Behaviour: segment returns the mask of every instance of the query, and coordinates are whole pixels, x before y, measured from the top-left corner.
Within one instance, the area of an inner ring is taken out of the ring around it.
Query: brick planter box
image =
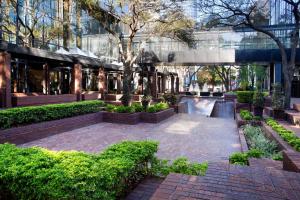
[[[13,106],[25,106],[40,105],[49,104],[62,103],[73,102],[77,101],[77,95],[75,94],[70,94],[56,95],[52,95],[34,94],[29,94],[29,95],[21,93],[15,93],[13,94],[12,95],[12,102]]]
[[[141,113],[141,122],[150,123],[158,123],[174,115],[175,114],[174,109],[175,108],[171,108],[155,113],[149,113],[145,112]]]
[[[82,95],[82,100],[94,100],[101,99],[101,94],[99,92],[95,91],[91,91],[89,92],[83,92]]]
[[[235,101],[236,98],[237,100],[237,96],[234,94],[226,94],[225,92],[224,96],[224,100],[227,101]]]
[[[247,110],[251,112],[251,104],[247,103],[240,103],[235,100],[234,102],[236,102],[234,104],[235,112],[238,113],[241,111],[239,110]]]
[[[25,143],[50,136],[67,131],[98,123],[102,122],[102,112],[98,112],[96,113],[89,114],[68,118],[44,122],[28,125],[13,128],[2,130],[0,130],[0,143],[4,143],[7,142],[17,144],[21,144]]]
[[[242,126],[249,124],[253,125],[254,126],[260,126],[262,125],[261,121],[253,120],[243,120],[238,112],[237,114],[236,112],[236,118],[235,118],[238,129],[239,128]]]
[[[140,121],[140,117],[141,113],[119,113],[107,112],[103,112],[103,120],[104,122],[115,123],[125,124],[134,125],[139,123]]]
[[[268,138],[277,142],[279,149],[283,151],[283,169],[288,171],[299,172],[300,172],[300,152],[298,152],[286,142],[269,126],[265,123],[263,122],[262,126],[264,131],[264,132]]]

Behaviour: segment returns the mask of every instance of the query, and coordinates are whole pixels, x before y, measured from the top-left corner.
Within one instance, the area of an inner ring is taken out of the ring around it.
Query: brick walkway
[[[228,158],[233,152],[240,151],[240,142],[235,123],[233,119],[211,118],[195,114],[178,114],[165,121],[158,124],[149,124],[143,123],[136,125],[126,125],[106,123],[101,123],[52,136],[21,145],[25,147],[32,146],[39,146],[54,150],[77,150],[89,152],[100,152],[112,144],[117,143],[123,140],[155,140],[160,142],[159,150],[157,154],[160,158],[172,160],[184,155],[191,161],[197,162],[210,161],[228,161]]]
[[[151,199],[153,200],[180,199],[192,200],[193,199],[235,199],[239,200],[242,199],[246,200],[255,199],[264,199],[268,200],[275,199],[283,199],[300,200],[300,173],[296,173],[267,168],[260,168],[262,169],[246,166],[241,166],[225,164],[217,164],[210,163],[208,170],[206,175],[202,177],[182,175],[180,174],[171,174],[167,177],[154,194]]]

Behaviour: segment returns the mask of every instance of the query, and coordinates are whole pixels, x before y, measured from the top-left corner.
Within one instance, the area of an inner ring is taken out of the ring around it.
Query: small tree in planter
[[[264,103],[264,94],[260,91],[256,91],[253,96],[253,111],[255,116],[257,116],[262,117],[263,113]]]
[[[282,95],[281,84],[277,83],[273,85],[272,103],[273,113],[273,117],[276,119],[280,119],[284,118],[284,96]]]

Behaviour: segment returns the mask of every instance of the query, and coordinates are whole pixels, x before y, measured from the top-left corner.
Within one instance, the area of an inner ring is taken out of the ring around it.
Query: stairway
[[[300,200],[300,173],[289,172],[278,169],[280,162],[265,160],[256,161],[252,161],[252,166],[246,166],[232,165],[224,163],[210,163],[207,172],[205,176],[191,176],[180,174],[170,174],[159,186],[150,199],[153,200],[178,199],[236,199],[238,200],[243,199],[247,200],[254,199],[291,199]]]

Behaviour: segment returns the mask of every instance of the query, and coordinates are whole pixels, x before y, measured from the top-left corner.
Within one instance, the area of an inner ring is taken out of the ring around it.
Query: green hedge
[[[289,130],[288,130],[278,123],[278,122],[271,118],[268,118],[266,121],[267,124],[272,127],[272,129],[278,133],[284,140],[292,146],[295,150],[300,152],[300,139],[293,131]]]
[[[238,91],[236,92],[237,96],[237,101],[240,103],[252,103],[253,99],[254,92],[252,91]]]
[[[99,111],[101,106],[105,106],[103,102],[98,100],[94,100],[92,101],[85,101],[70,103],[58,104],[54,104],[38,106],[34,106],[14,108],[3,110],[0,111],[0,129],[3,129],[21,125],[34,123],[53,120],[65,118]]]
[[[0,145],[0,199],[16,199],[20,200],[35,199],[96,199],[116,199],[121,196],[138,181],[148,173],[148,162],[152,160],[156,151],[157,153],[158,143],[150,141],[132,142],[126,141],[119,144],[113,145],[100,154],[89,154],[81,152],[55,152],[36,147],[32,148],[19,148],[14,145],[6,144]]]

